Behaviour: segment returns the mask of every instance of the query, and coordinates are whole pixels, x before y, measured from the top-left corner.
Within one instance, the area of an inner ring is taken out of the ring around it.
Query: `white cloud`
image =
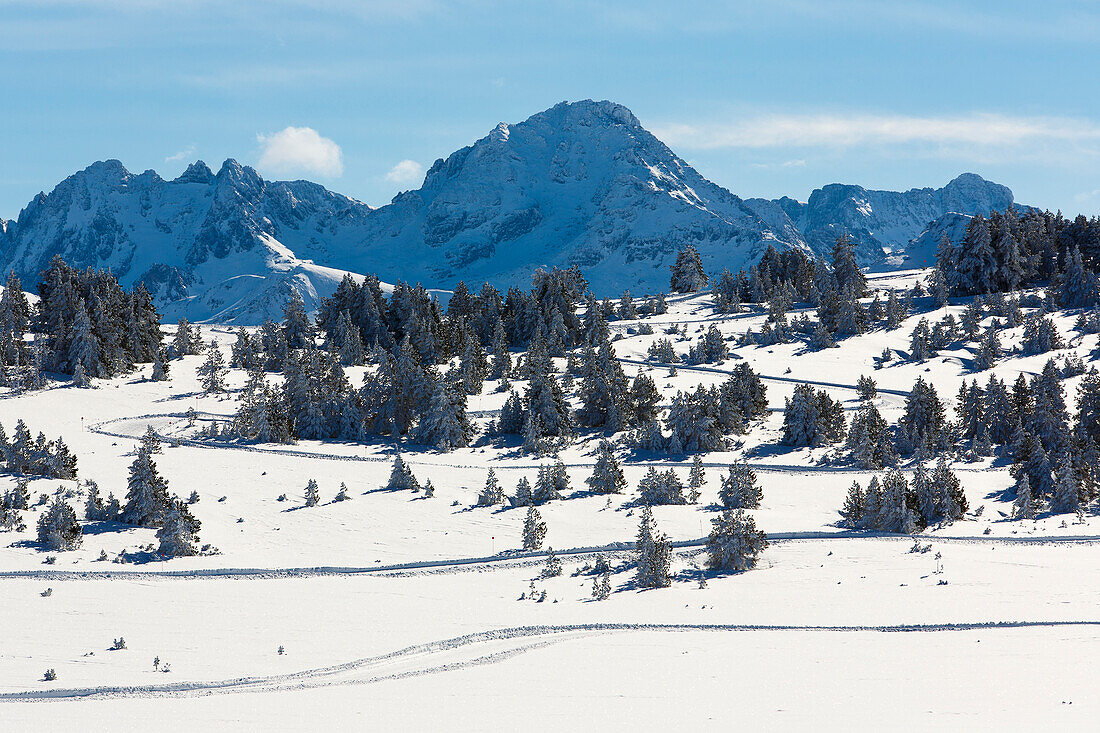
[[[1100,140],[1100,126],[1089,120],[1059,117],[1015,117],[993,114],[933,117],[862,114],[820,114],[794,115],[772,114],[745,118],[729,123],[707,124],[673,124],[657,127],[653,133],[669,144],[694,149],[794,147],[845,147],[870,144],[928,143],[945,145],[1012,146],[1037,142],[1077,143]]]
[[[263,171],[281,175],[314,174],[326,177],[339,177],[343,172],[342,150],[333,140],[323,137],[315,130],[309,127],[298,127],[288,126],[280,132],[256,135],[261,148],[261,154],[258,165]]]
[[[166,157],[164,162],[177,162],[188,158],[194,154],[196,149],[194,145],[188,145],[185,149]]]
[[[410,185],[418,183],[423,179],[424,171],[423,166],[414,160],[405,159],[396,164],[385,176],[385,180],[401,185]]]

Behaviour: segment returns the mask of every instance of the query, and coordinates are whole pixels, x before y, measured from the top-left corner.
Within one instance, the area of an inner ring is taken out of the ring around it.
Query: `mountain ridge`
[[[856,241],[860,264],[876,266],[895,258],[935,220],[951,212],[968,215],[1012,205],[1011,190],[967,172],[940,188],[915,188],[905,192],[876,191],[848,184],[830,184],[814,191],[807,200],[742,198],[702,176],[645,128],[628,108],[611,101],[560,102],[516,124],[500,123],[479,140],[433,162],[419,188],[397,194],[389,204],[375,208],[309,181],[267,181],[253,169],[230,158],[215,172],[198,160],[170,181],[151,170],[132,174],[117,160],[99,161],[63,180],[49,193],[38,193],[13,221],[0,221],[0,265],[19,274],[30,288],[55,253],[76,266],[111,267],[124,285],[145,284],[167,318],[252,324],[277,315],[293,287],[312,309],[348,273],[372,273],[384,281],[418,281],[430,287],[450,288],[459,280],[526,287],[536,266],[580,266],[599,294],[655,292],[667,288],[668,266],[684,243],[697,247],[708,271],[749,266],[770,246],[827,257],[836,236],[846,233]]]

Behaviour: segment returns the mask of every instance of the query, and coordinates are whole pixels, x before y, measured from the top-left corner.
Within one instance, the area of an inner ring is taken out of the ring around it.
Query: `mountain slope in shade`
[[[854,240],[861,265],[891,267],[893,263],[912,262],[920,258],[906,257],[906,251],[911,241],[921,235],[932,221],[949,214],[971,215],[1005,209],[1014,204],[1010,188],[986,180],[974,173],[963,173],[940,189],[924,188],[900,192],[869,190],[855,185],[831,184],[815,190],[804,204],[785,197],[777,200],[747,199],[745,203],[763,216],[773,229],[796,231],[804,243],[818,255],[828,256],[837,237],[846,234]]]
[[[33,289],[39,273],[56,254],[79,267],[109,267],[127,287],[143,282],[167,317],[186,316],[194,320],[254,323],[279,312],[292,287],[298,290],[312,308],[336,287],[344,272],[315,264],[312,257],[329,258],[342,243],[334,236],[370,213],[370,207],[309,182],[266,182],[253,170],[228,159],[216,175],[202,161],[193,164],[179,177],[168,182],[152,171],[133,175],[115,160],[96,163],[62,181],[50,194],[38,194],[2,234],[3,267],[19,274],[28,289]]]

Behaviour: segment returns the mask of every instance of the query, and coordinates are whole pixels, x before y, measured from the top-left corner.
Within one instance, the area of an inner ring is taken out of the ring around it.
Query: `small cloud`
[[[188,145],[185,149],[166,157],[165,162],[167,163],[180,161],[189,158],[194,154],[196,149],[194,145]]]
[[[1100,188],[1089,191],[1081,192],[1074,195],[1074,201],[1078,203],[1083,203],[1091,201],[1100,197]]]
[[[791,160],[787,160],[780,164],[780,167],[787,168],[801,167],[805,167],[806,163],[805,159],[793,159]]]
[[[424,173],[423,166],[414,160],[405,159],[396,164],[385,176],[385,180],[401,185],[411,185],[417,183],[422,180]]]
[[[327,177],[339,177],[343,173],[342,150],[333,140],[323,137],[315,130],[309,127],[298,127],[288,126],[280,132],[256,135],[262,149],[258,166],[265,171],[283,175],[289,175],[301,173],[314,174]]]

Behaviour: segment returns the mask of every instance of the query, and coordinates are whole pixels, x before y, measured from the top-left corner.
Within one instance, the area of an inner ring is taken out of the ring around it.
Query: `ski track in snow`
[[[427,560],[365,566],[330,566],[251,568],[204,568],[185,570],[109,570],[99,571],[77,570],[22,570],[0,571],[0,579],[29,579],[59,582],[89,580],[132,580],[226,578],[267,580],[310,577],[367,575],[397,577],[428,572],[461,572],[511,568],[538,564],[547,556],[546,550],[533,551],[510,551],[488,556]],[[839,541],[845,540],[971,544],[1040,546],[1049,545],[1090,545],[1100,543],[1100,535],[1044,536],[941,536],[842,531],[800,531],[768,533],[768,543]],[[554,550],[555,556],[579,559],[603,553],[609,554],[633,552],[635,542],[631,540],[610,543],[603,545]],[[703,549],[707,543],[705,538],[673,541],[672,546],[675,550],[687,551]]]
[[[103,698],[191,697],[218,694],[294,691],[325,687],[371,684],[433,674],[500,662],[540,647],[589,636],[631,632],[709,632],[713,633],[776,632],[873,633],[927,633],[1100,626],[1097,620],[1061,621],[1020,620],[946,623],[881,625],[707,624],[703,623],[588,623],[561,625],[540,625],[493,629],[410,646],[384,654],[293,673],[209,681],[185,681],[156,685],[126,685],[15,691],[0,694],[0,702],[33,702]]]

